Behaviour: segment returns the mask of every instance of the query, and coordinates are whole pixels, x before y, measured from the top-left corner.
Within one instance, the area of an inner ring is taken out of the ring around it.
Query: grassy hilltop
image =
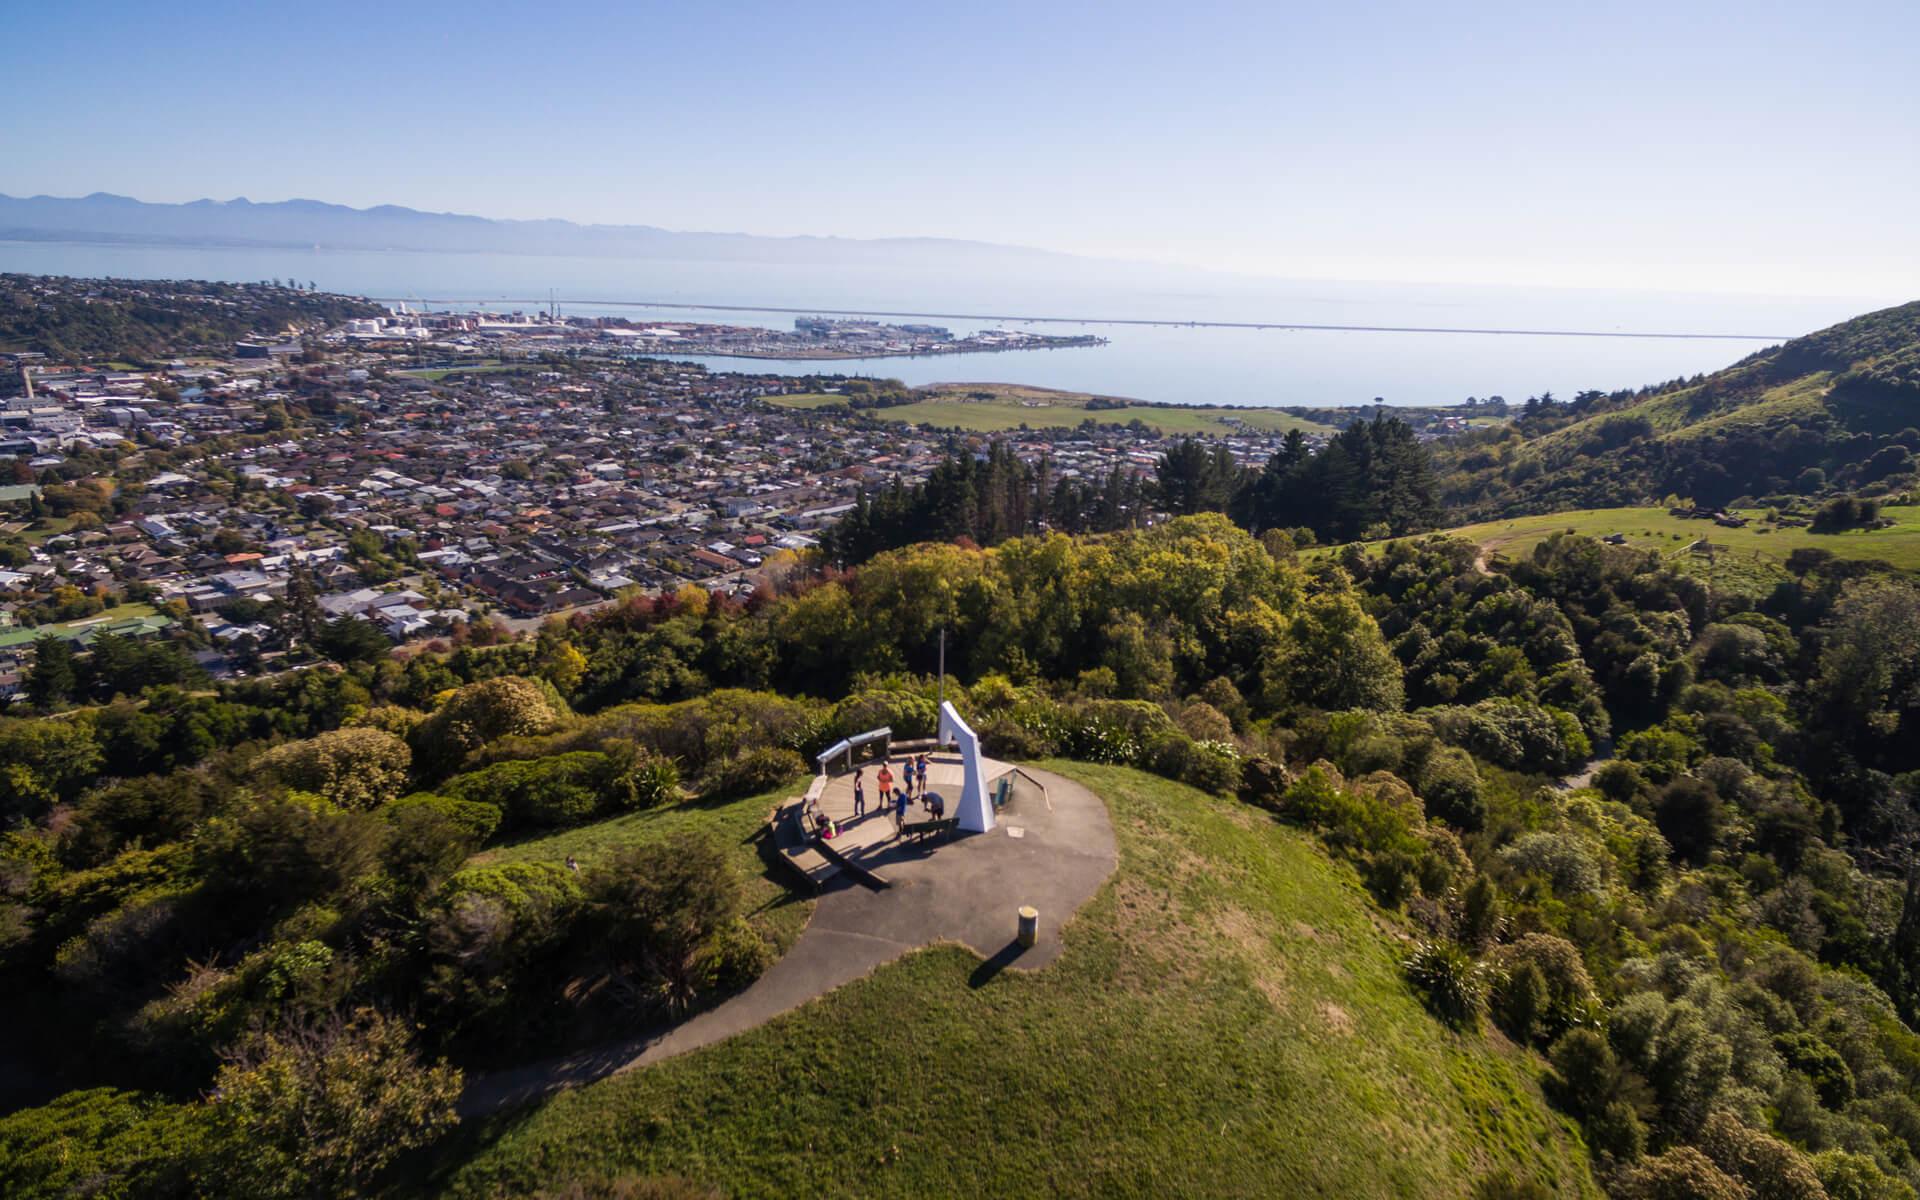
[[[1657,551],[1672,569],[1709,581],[1718,590],[1760,598],[1789,576],[1788,559],[1797,551],[1822,551],[1839,560],[1884,563],[1898,570],[1920,571],[1920,505],[1893,505],[1881,509],[1885,527],[1816,534],[1805,526],[1772,522],[1764,509],[1738,509],[1733,512],[1750,522],[1743,528],[1726,528],[1707,520],[1672,516],[1666,508],[1645,506],[1596,508],[1498,519],[1450,528],[1436,536],[1463,538],[1483,548],[1486,558],[1524,559],[1540,543],[1560,532],[1598,538],[1621,534],[1630,547]],[[1309,559],[1334,554],[1334,547],[1315,547],[1304,552]],[[1713,547],[1710,556],[1695,547],[1703,540]],[[1366,543],[1370,552],[1385,542]]]
[[[912,955],[787,1017],[718,1045],[555,1098],[533,1112],[475,1132],[419,1193],[480,1197],[632,1173],[692,1177],[736,1195],[1252,1195],[1459,1196],[1467,1182],[1504,1169],[1564,1195],[1597,1195],[1571,1122],[1548,1109],[1537,1084],[1542,1064],[1492,1034],[1457,1035],[1425,1011],[1402,977],[1406,935],[1310,837],[1254,809],[1132,770],[1053,761],[1044,765],[1086,783],[1110,803],[1119,840],[1119,871],[1066,931],[1067,955],[1042,972],[977,979],[978,958],[959,947]],[[590,854],[592,830],[578,830],[566,849]]]

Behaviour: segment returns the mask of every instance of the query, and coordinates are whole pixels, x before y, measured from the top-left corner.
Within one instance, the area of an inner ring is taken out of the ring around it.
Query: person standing
[[[864,816],[865,799],[864,794],[863,769],[856,769],[853,784],[853,793],[854,815],[856,819]]]
[[[908,809],[909,801],[905,791],[901,789],[896,791],[894,795],[895,801],[894,812],[896,831],[896,837],[903,833]]]
[[[919,783],[920,793],[924,801],[927,794],[927,778],[929,766],[928,756],[923,752],[917,757],[916,767]]]
[[[880,798],[883,805],[891,798],[893,787],[893,778],[889,761],[883,759],[877,777]]]

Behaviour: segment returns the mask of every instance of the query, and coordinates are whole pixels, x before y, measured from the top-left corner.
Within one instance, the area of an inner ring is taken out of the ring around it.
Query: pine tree
[[[45,635],[35,641],[35,661],[27,682],[28,695],[33,704],[42,709],[50,709],[75,695],[78,681],[72,646],[64,639]]]

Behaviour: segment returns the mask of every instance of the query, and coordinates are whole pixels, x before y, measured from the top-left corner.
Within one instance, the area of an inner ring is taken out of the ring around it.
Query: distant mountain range
[[[388,204],[364,209],[303,199],[258,204],[243,198],[160,205],[104,192],[77,198],[0,196],[0,240],[67,241],[126,244],[559,255],[591,255],[680,260],[839,264],[884,264],[908,258],[922,264],[944,258],[979,263],[983,258],[1025,262],[1068,261],[1072,256],[1021,247],[939,238],[856,239],[833,237],[769,237],[735,233],[682,232],[641,225],[584,225],[562,220],[501,220],[451,213],[431,213]]]

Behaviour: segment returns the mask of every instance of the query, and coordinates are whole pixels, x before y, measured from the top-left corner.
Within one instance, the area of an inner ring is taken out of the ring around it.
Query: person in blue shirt
[[[895,793],[895,814],[896,834],[903,832],[909,804],[908,796],[903,789],[897,789]]]

